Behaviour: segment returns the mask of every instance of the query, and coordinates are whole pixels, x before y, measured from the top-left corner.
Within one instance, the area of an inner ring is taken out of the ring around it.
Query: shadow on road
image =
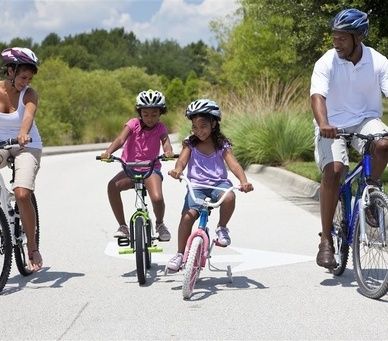
[[[39,271],[37,272],[25,277],[21,275],[17,275],[9,279],[4,289],[0,295],[9,295],[19,291],[31,284],[32,285],[27,287],[30,289],[51,288],[61,288],[63,284],[73,277],[81,277],[85,275],[84,273],[77,273],[54,271],[49,271],[50,267],[44,267]],[[11,286],[15,284],[18,286]]]
[[[161,277],[164,277],[164,271],[165,267],[166,266],[153,263],[152,262],[151,267],[151,268],[147,270],[146,279],[146,283],[140,286],[145,287],[147,287],[152,285],[153,283],[161,280]],[[133,271],[123,274],[122,277],[127,278],[133,278],[136,282],[137,280],[137,272],[135,268]]]
[[[198,301],[206,299],[213,295],[223,291],[234,290],[248,290],[267,289],[268,287],[260,283],[245,276],[233,276],[233,282],[230,282],[227,277],[218,278],[210,277],[200,277],[197,281],[193,294],[189,301]],[[172,288],[172,290],[181,290],[182,286]]]
[[[340,276],[334,276],[321,282],[321,285],[326,286],[339,286],[339,285],[343,287],[357,287],[357,284],[352,270],[347,270]],[[329,271],[326,272],[330,273]]]

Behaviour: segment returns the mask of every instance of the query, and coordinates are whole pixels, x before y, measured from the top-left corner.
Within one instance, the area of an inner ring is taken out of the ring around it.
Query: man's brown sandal
[[[335,261],[334,254],[334,248],[332,244],[327,240],[323,240],[319,245],[319,251],[316,258],[316,262],[319,266],[324,267],[328,269],[332,269],[336,267],[337,266],[337,262]]]

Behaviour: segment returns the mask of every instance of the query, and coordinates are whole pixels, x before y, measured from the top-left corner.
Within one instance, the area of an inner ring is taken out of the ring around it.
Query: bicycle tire
[[[10,228],[6,217],[3,210],[0,207],[0,264],[1,268],[0,279],[0,292],[2,291],[8,280],[12,264],[12,238]]]
[[[188,255],[188,257],[184,269],[182,289],[182,294],[184,299],[189,299],[191,296],[195,286],[195,284],[199,276],[201,269],[201,262],[203,247],[203,240],[201,236],[197,236],[193,238]]]
[[[19,214],[19,210],[16,201],[15,203],[15,229],[16,245],[14,245],[15,262],[19,271],[21,275],[26,276],[31,275],[33,272],[29,267],[28,251],[27,246],[27,240],[20,218]],[[35,210],[36,220],[35,233],[35,237],[37,248],[39,251],[40,233],[40,226],[38,208],[36,198],[33,192],[31,197],[34,210]]]
[[[151,247],[152,245],[152,222],[149,220],[147,220],[146,225],[146,242],[145,259],[146,269],[150,269],[151,267],[151,260],[152,256],[151,252],[148,251],[148,247]]]
[[[381,238],[379,232],[379,228],[372,227],[366,224],[366,231],[368,238],[368,246],[360,242],[360,222],[358,216],[355,227],[353,239],[353,256],[354,272],[361,294],[369,298],[378,299],[385,295],[388,290],[388,246],[379,245]],[[385,230],[387,233],[388,209],[388,198],[386,194],[380,191],[375,191],[370,194],[370,206],[374,205],[383,210]],[[387,238],[385,237],[384,244]]]
[[[333,221],[333,229],[332,234],[333,240],[333,244],[337,261],[337,266],[331,270],[334,275],[338,276],[342,275],[346,268],[348,260],[349,252],[349,245],[347,241],[348,229],[345,219],[345,208],[342,196],[339,199],[336,209]]]
[[[146,264],[145,255],[147,251],[145,240],[145,222],[143,216],[138,216],[135,220],[134,231],[135,229],[135,246],[136,266],[137,276],[139,284],[144,284],[146,281]]]

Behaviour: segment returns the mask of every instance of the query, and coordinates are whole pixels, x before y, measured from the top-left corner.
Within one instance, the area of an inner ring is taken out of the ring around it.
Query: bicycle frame
[[[347,244],[351,245],[353,240],[353,233],[358,215],[360,215],[360,241],[364,243],[368,243],[368,238],[366,233],[365,218],[365,209],[370,205],[369,196],[370,191],[376,189],[380,190],[377,186],[368,184],[371,179],[372,166],[370,148],[372,142],[369,138],[366,142],[362,159],[351,172],[347,173],[344,181],[340,188],[340,196],[342,196],[345,207],[345,211],[346,223],[348,227]],[[353,203],[352,188],[352,184],[358,179],[358,184]],[[349,134],[338,134],[341,136],[349,137]],[[383,218],[379,213],[379,220]]]
[[[225,199],[227,194],[232,191],[240,188],[237,186],[232,186],[227,189],[213,186],[205,185],[197,185],[194,187],[186,176],[182,175],[181,174],[180,179],[186,182],[191,197],[196,203],[201,205],[201,208],[199,218],[198,228],[191,233],[186,243],[185,251],[183,257],[183,264],[185,264],[187,260],[189,252],[192,242],[195,237],[199,236],[203,239],[204,243],[201,258],[201,266],[203,269],[206,265],[206,261],[210,258],[210,254],[213,246],[215,243],[217,246],[215,239],[210,245],[210,238],[208,233],[208,229],[207,225],[211,209],[219,207]],[[202,188],[219,189],[225,192],[217,202],[211,202],[211,198],[206,198],[203,200],[196,197],[193,188]],[[210,261],[209,263],[209,269],[210,267]]]
[[[13,209],[11,203],[14,199],[14,195],[13,192],[9,191],[5,184],[5,182],[3,177],[0,173],[0,206],[3,211],[4,212],[10,226],[12,238],[13,238],[13,244],[15,244],[14,238],[14,216],[10,213],[13,213]]]

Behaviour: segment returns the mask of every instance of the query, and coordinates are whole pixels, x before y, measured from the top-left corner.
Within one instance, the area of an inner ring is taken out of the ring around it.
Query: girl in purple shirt
[[[123,146],[122,159],[127,162],[152,160],[158,157],[161,145],[166,156],[173,156],[172,148],[166,127],[159,120],[161,115],[166,112],[165,98],[161,92],[150,90],[140,92],[136,100],[136,107],[139,117],[131,119],[126,123],[121,133],[101,155],[101,159],[107,159],[117,150]],[[162,190],[162,175],[160,171],[161,165],[157,162],[154,169],[154,173],[145,180],[145,184],[152,204],[156,220],[155,229],[158,234],[159,241],[169,241],[171,237],[170,233],[163,222],[165,210],[165,205]],[[134,187],[131,179],[127,177],[124,171],[120,171],[108,184],[108,195],[111,206],[119,227],[113,237],[120,238],[130,238],[129,231],[124,215],[123,204],[121,198],[121,191],[127,190]],[[145,170],[139,169],[140,172]]]
[[[219,187],[228,188],[232,186],[228,178],[226,164],[240,182],[241,191],[248,192],[253,190],[253,186],[247,180],[244,170],[233,155],[230,142],[220,131],[221,112],[216,102],[208,99],[200,99],[191,103],[186,110],[186,115],[192,122],[192,128],[193,134],[183,142],[183,148],[177,161],[174,170],[168,171],[170,175],[178,180],[184,169],[188,166],[187,177],[191,182]],[[181,267],[185,246],[195,220],[199,217],[200,206],[193,201],[191,197],[187,192],[179,226],[178,237],[178,253],[168,262],[167,266],[170,270],[177,271]],[[220,206],[220,217],[216,231],[218,242],[221,246],[228,246],[231,242],[227,225],[234,211],[235,205],[235,194],[231,191]],[[200,198],[210,197],[216,201],[223,192],[220,189],[195,189],[195,195]]]

